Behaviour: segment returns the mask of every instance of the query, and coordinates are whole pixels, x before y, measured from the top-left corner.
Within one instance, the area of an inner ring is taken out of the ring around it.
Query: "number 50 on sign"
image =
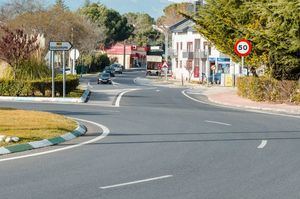
[[[243,57],[247,56],[251,53],[252,47],[252,45],[250,41],[245,39],[242,39],[238,40],[235,44],[234,49],[235,53],[241,57]]]

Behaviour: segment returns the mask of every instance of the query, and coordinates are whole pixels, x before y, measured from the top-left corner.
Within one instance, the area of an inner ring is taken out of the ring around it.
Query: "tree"
[[[38,33],[43,34],[46,38],[46,45],[50,40],[63,41],[71,41],[75,47],[79,49],[82,52],[87,52],[91,51],[95,49],[98,43],[98,41],[103,40],[104,37],[103,30],[101,30],[94,24],[89,20],[76,13],[70,12],[72,11],[62,9],[55,6],[50,9],[45,11],[41,11],[32,13],[25,13],[19,16],[14,19],[7,22],[10,27],[15,28],[23,27],[27,33]]]
[[[172,25],[186,18],[180,13],[183,12],[188,12],[192,10],[193,8],[193,4],[189,3],[173,3],[168,6],[163,10],[164,12],[164,16],[161,16],[157,21],[157,25],[171,26]]]
[[[4,33],[0,41],[0,58],[5,61],[12,67],[13,77],[15,79],[17,78],[17,74],[21,69],[22,63],[26,61],[30,60],[39,47],[37,40],[38,36],[39,35],[30,35],[26,34],[23,30],[19,29],[17,29],[13,31],[8,28],[4,26],[0,26],[1,29]]]
[[[11,20],[19,15],[26,13],[32,13],[44,10],[41,0],[12,0],[4,4],[0,7],[0,20],[3,21]]]
[[[128,23],[134,27],[134,31],[130,38],[128,39],[130,43],[141,46],[152,45],[161,45],[163,42],[163,38],[162,34],[157,31],[158,30],[153,29],[153,25],[155,24],[155,20],[147,14],[141,13],[127,13],[123,16],[127,18]]]
[[[133,26],[129,25],[126,18],[122,16],[116,11],[115,10],[106,8],[105,6],[99,3],[93,3],[88,6],[84,7],[78,11],[84,16],[85,16],[93,22],[97,24],[99,28],[104,29],[105,31],[105,38],[102,42],[106,45],[111,45],[111,44],[119,41],[123,41],[126,39],[128,39],[134,30]]]
[[[68,8],[65,4],[64,0],[56,0],[55,7],[65,10],[69,9]]]
[[[300,18],[299,14],[300,6],[298,0],[274,0],[266,1],[262,0],[246,1],[207,0],[205,5],[199,8],[199,12],[194,15],[188,13],[182,14],[192,19],[195,21],[197,30],[216,46],[217,49],[230,56],[236,61],[241,59],[234,54],[233,47],[237,39],[244,38],[251,40],[253,44],[253,51],[247,59],[247,64],[254,68],[265,64],[273,77],[279,79],[297,79],[300,75],[300,61],[299,57],[300,45]]]

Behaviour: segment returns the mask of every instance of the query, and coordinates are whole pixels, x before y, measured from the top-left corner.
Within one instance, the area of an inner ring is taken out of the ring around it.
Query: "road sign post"
[[[63,64],[62,62],[63,70],[63,98],[65,98],[66,92],[66,75],[65,71],[66,67],[65,60],[65,51],[61,52],[63,53],[62,58],[62,60]]]
[[[51,59],[50,60],[52,72],[52,98],[56,97],[55,96],[55,84],[54,80],[55,76],[54,78],[55,74],[54,67],[54,51],[50,51],[51,53]]]
[[[63,54],[63,75],[63,97],[65,97],[66,91],[66,84],[65,67],[65,51],[69,51],[72,47],[72,44],[69,42],[62,42],[50,41],[49,43],[50,59],[50,63],[52,71],[52,98],[56,97],[55,96],[55,74],[54,61],[55,63],[54,57],[55,59],[54,55],[56,51],[61,51]]]
[[[242,68],[244,68],[245,57],[249,55],[250,55],[250,54],[252,50],[252,45],[250,41],[245,39],[241,39],[237,41],[234,46],[234,50],[237,55],[241,57],[242,61]]]

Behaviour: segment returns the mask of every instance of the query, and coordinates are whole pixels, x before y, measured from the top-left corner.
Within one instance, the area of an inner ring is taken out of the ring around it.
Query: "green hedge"
[[[266,77],[239,77],[237,81],[238,95],[256,101],[262,101],[279,102],[283,103],[284,102],[293,102],[298,103],[300,102],[299,91],[299,85],[297,81],[291,81],[285,80],[281,81],[274,79]]]
[[[52,84],[51,78],[43,78],[45,79],[27,81],[15,80],[0,80],[0,96],[44,96],[46,97],[51,96]],[[79,79],[77,76],[73,75],[69,75],[67,76],[66,85],[66,94],[67,94],[75,90],[79,84]],[[62,96],[63,94],[63,77],[60,75],[55,78],[55,95],[58,96]]]

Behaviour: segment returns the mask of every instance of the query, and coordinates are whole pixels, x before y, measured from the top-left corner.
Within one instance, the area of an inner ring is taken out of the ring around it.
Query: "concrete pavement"
[[[298,198],[299,194],[298,189],[300,182],[300,173],[298,168],[300,161],[298,153],[299,149],[299,119],[218,107],[193,101],[181,94],[184,89],[163,87],[136,85],[132,81],[138,77],[143,77],[141,73],[129,74],[115,78],[119,87],[129,89],[139,86],[140,90],[129,92],[122,97],[119,108],[105,107],[93,105],[69,105],[5,103],[1,103],[2,106],[49,111],[83,119],[102,124],[110,129],[110,134],[104,139],[69,150],[33,157],[2,162],[0,157],[0,187],[1,199],[12,198],[38,199],[43,198],[66,198],[139,199],[169,198],[176,199],[220,198],[225,199],[242,199],[264,198],[269,199]],[[88,134],[79,139],[90,140],[101,134],[101,130],[90,124]],[[106,89],[108,85],[95,85],[95,89]],[[258,148],[265,139],[267,143],[263,148]],[[73,145],[69,143],[65,146]]]

